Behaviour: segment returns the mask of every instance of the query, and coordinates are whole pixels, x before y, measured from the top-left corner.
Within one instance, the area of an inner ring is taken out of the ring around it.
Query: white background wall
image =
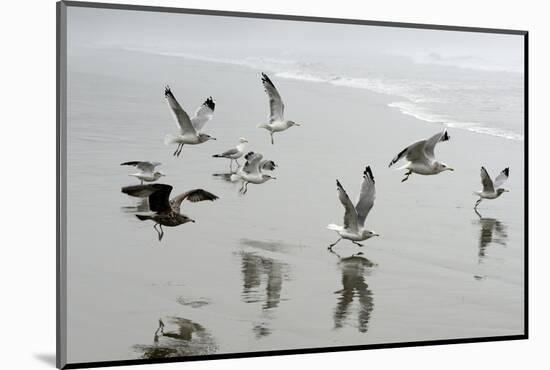
[[[1,367],[7,369],[37,369],[53,367],[55,348],[55,6],[54,0],[3,1],[1,14],[0,101],[0,150],[3,163],[0,178],[2,192],[0,234],[1,313],[0,317]],[[299,0],[256,1],[250,0],[171,0],[126,0],[135,4],[334,17],[484,27],[526,29],[530,31],[530,209],[530,340],[523,341],[412,348],[188,363],[142,366],[143,369],[257,369],[268,370],[289,367],[341,368],[346,367],[373,368],[439,369],[496,368],[503,369],[548,368],[548,357],[544,354],[550,349],[548,270],[550,244],[545,234],[548,200],[546,180],[550,171],[542,167],[548,157],[548,77],[550,46],[548,14],[542,1],[418,0],[353,1],[343,0],[326,2]]]

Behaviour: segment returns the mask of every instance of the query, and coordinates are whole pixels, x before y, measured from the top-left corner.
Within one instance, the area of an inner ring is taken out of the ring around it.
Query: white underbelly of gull
[[[370,166],[367,166],[364,172],[359,195],[356,205],[354,206],[346,192],[338,180],[336,181],[338,197],[345,209],[344,220],[344,225],[329,224],[327,228],[337,232],[341,237],[333,243],[329,245],[328,249],[332,251],[332,249],[337,243],[343,239],[347,239],[359,246],[364,246],[360,242],[379,235],[373,231],[367,230],[365,226],[366,217],[374,205],[375,193],[375,181]]]
[[[388,167],[390,167],[399,161],[404,158],[409,162],[398,169],[408,169],[405,174],[405,178],[402,179],[402,182],[406,181],[412,173],[423,175],[435,175],[445,171],[453,171],[453,169],[444,163],[437,161],[435,158],[434,150],[437,143],[450,140],[450,137],[446,130],[433,136],[428,139],[415,142],[403,150],[393,158]]]
[[[149,182],[153,182],[159,179],[161,177],[166,175],[159,171],[155,171],[155,168],[162,164],[159,162],[137,161],[132,161],[128,162],[121,163],[121,165],[128,166],[133,166],[142,171],[140,172],[129,175],[138,178],[141,182],[142,186],[144,181]]]

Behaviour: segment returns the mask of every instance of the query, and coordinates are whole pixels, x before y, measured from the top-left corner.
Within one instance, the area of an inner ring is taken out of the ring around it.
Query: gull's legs
[[[178,150],[177,156],[179,157],[182,151],[183,147],[184,144],[182,142],[179,147],[179,152]]]
[[[271,143],[273,146],[274,143],[273,132],[270,132],[271,139]]]
[[[247,190],[247,188],[248,182],[245,182],[244,185],[244,190],[243,195],[246,194]]]
[[[407,176],[400,181],[403,182],[407,180],[408,180],[409,177],[412,173],[410,170],[409,171],[405,173],[405,176]]]
[[[364,245],[355,241],[352,241],[352,243],[357,245],[361,247]]]
[[[161,241],[163,237],[164,233],[163,228],[162,230],[162,226],[160,223],[159,225],[161,232],[159,235],[159,241]]]
[[[157,233],[158,234],[159,242],[161,239],[161,235],[158,229],[157,230],[157,225],[160,225],[157,223],[155,223],[153,227]]]
[[[479,204],[480,204],[483,198],[479,198],[476,202],[474,208],[476,211]]]
[[[331,251],[332,251],[332,249],[338,242],[342,240],[342,237],[341,237],[333,243],[328,246],[330,247],[326,248]]]
[[[176,149],[173,154],[173,156],[176,156],[179,148],[181,144],[182,143],[178,143],[178,145]]]

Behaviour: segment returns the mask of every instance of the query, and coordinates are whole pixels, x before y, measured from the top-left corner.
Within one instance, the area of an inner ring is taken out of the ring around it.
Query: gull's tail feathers
[[[164,144],[167,145],[178,143],[178,137],[175,135],[171,134],[167,134],[164,139]]]
[[[268,128],[270,128],[269,125],[264,123],[265,124],[260,124],[256,127],[258,128],[270,129]]]
[[[231,182],[237,182],[243,178],[237,174],[231,174],[230,179]]]
[[[335,224],[329,224],[328,226],[327,224],[327,229],[335,231],[340,231],[344,228],[343,227]]]

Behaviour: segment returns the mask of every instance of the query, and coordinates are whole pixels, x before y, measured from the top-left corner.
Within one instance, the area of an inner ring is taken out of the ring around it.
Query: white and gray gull
[[[284,104],[279,93],[273,83],[265,73],[262,73],[262,83],[269,99],[270,111],[268,118],[269,122],[267,123],[261,124],[257,127],[263,128],[269,131],[271,138],[271,143],[274,144],[273,133],[284,131],[293,126],[299,126],[301,125],[293,121],[284,119]]]
[[[175,135],[171,134],[166,135],[165,140],[165,145],[178,144],[177,148],[173,155],[178,156],[180,155],[184,144],[195,145],[203,143],[210,140],[216,140],[215,138],[202,132],[207,123],[212,119],[215,107],[215,101],[210,97],[197,109],[193,117],[190,118],[188,114],[183,109],[174,96],[169,86],[165,87],[165,96],[179,128],[179,133]]]
[[[402,179],[402,182],[406,181],[412,173],[423,175],[435,175],[445,171],[453,171],[454,169],[443,163],[436,160],[435,157],[434,150],[437,143],[447,141],[451,139],[446,130],[427,139],[418,141],[403,149],[397,156],[393,158],[388,167],[390,167],[405,157],[408,162],[403,166],[398,169],[408,169],[405,174],[405,178]]]
[[[241,137],[240,139],[239,137],[239,144],[235,147],[225,151],[222,153],[213,155],[214,158],[226,158],[230,159],[230,169],[231,171],[233,161],[235,161],[238,167],[241,164],[236,160],[240,158],[244,155],[248,141],[247,139]]]
[[[336,231],[341,237],[333,243],[329,245],[328,249],[332,251],[332,249],[341,239],[346,239],[359,246],[364,246],[358,242],[369,239],[374,236],[379,236],[376,232],[365,229],[366,218],[374,204],[375,196],[375,181],[370,166],[367,166],[364,172],[359,195],[356,205],[354,206],[340,182],[336,179],[338,197],[345,209],[344,220],[344,225],[328,224],[327,229]]]
[[[142,171],[140,172],[129,175],[138,178],[141,182],[142,186],[144,181],[149,182],[153,182],[159,179],[161,177],[166,175],[159,171],[155,171],[155,168],[161,164],[160,162],[138,161],[131,161],[127,162],[121,163],[121,165],[126,166],[133,166]]]
[[[487,171],[484,167],[481,167],[481,179],[483,190],[481,191],[474,192],[474,195],[480,196],[479,197],[475,204],[474,209],[476,209],[483,199],[496,199],[504,193],[510,191],[501,187],[506,181],[510,175],[509,167],[505,168],[495,179],[494,181],[491,179]]]
[[[231,176],[231,181],[242,181],[242,185],[239,192],[244,195],[247,191],[248,183],[257,184],[262,184],[271,179],[276,179],[274,176],[264,173],[264,171],[273,171],[277,166],[273,160],[264,160],[263,155],[259,153],[250,152],[245,155],[246,162],[242,167],[238,169],[236,173]]]

